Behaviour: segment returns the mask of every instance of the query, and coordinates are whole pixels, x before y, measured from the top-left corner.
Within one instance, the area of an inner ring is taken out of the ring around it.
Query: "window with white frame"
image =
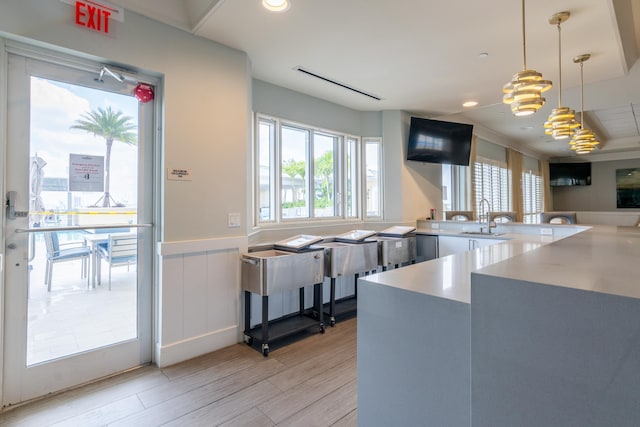
[[[487,221],[486,215],[488,210],[493,211],[511,211],[511,178],[507,163],[507,152],[506,148],[500,145],[492,143],[481,138],[476,138],[476,158],[472,170],[472,184],[475,193],[473,203],[474,210],[477,212],[478,219],[482,221]],[[482,208],[480,204],[483,199],[489,202],[488,208],[485,202]]]
[[[477,157],[473,169],[473,179],[475,194],[475,198],[474,203],[478,213],[479,220],[486,221],[486,205],[482,209],[481,204],[483,199],[489,202],[489,210],[494,211],[510,211],[510,193],[509,188],[510,184],[509,173],[506,162],[500,162],[495,160]]]
[[[443,211],[459,211],[470,210],[470,168],[466,166],[446,164],[442,164],[442,177]],[[444,213],[437,213],[437,218],[443,218]]]
[[[364,173],[365,206],[364,215],[367,218],[378,218],[382,217],[382,171],[381,167],[382,163],[382,142],[380,138],[364,138],[364,164],[365,162]]]
[[[540,214],[543,210],[543,199],[544,195],[543,188],[543,180],[539,170],[538,160],[525,156],[523,158],[523,168],[521,182],[522,187],[523,209],[523,223],[539,223],[539,218]]]
[[[256,150],[257,178],[257,213],[258,221],[263,222],[271,222],[275,220],[275,151],[276,129],[275,122],[266,120],[260,120],[258,126]]]
[[[374,204],[379,203],[380,189],[380,150],[381,144],[379,140],[366,140],[363,149],[359,137],[347,135],[257,114],[257,127],[255,148],[256,200],[256,223],[277,223],[291,220],[350,219],[363,217],[364,182],[368,183],[365,203],[369,214],[369,169],[376,175],[371,187],[371,194],[375,199]],[[363,151],[368,178],[363,179],[362,164]],[[376,155],[370,155],[370,147],[375,147]],[[378,206],[374,211],[379,215],[381,210]]]
[[[475,191],[474,206],[481,220],[485,220],[486,203],[481,210],[480,203],[483,198],[489,201],[491,211],[512,211],[513,204],[510,189],[512,184],[511,173],[507,166],[507,153],[505,148],[482,139],[478,138],[476,160],[471,168],[448,165],[442,165],[443,210],[473,210],[468,205],[470,184],[464,174],[471,169],[473,187]],[[522,208],[524,223],[538,223],[544,204],[544,184],[539,167],[539,161],[533,157],[523,156],[523,161],[520,190],[522,194],[523,203]]]
[[[360,193],[359,189],[362,181],[360,177],[360,173],[361,169],[360,164],[360,142],[358,138],[348,136],[346,139],[346,148],[345,152],[346,156],[345,170],[346,200],[346,218],[357,218],[361,210]]]

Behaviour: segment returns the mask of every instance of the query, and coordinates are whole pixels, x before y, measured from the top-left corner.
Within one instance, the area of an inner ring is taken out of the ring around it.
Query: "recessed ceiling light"
[[[488,57],[490,55],[486,52],[483,52],[479,54],[479,57],[483,59]]]
[[[289,0],[263,0],[262,3],[265,8],[270,11],[277,12],[283,12],[289,9],[290,5]]]
[[[478,105],[478,103],[479,102],[470,100],[471,101],[467,101],[462,104],[464,108],[465,107],[473,107]]]
[[[533,126],[524,126],[519,128],[524,131],[528,131],[533,130]]]

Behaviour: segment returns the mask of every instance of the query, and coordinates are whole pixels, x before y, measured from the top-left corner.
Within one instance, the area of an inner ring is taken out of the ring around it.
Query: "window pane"
[[[382,142],[380,138],[361,139],[329,130],[319,130],[303,124],[286,123],[277,118],[256,115],[257,121],[255,151],[255,215],[258,223],[272,222],[281,223],[290,219],[338,218],[347,219],[382,216]]]
[[[442,184],[443,204],[442,208],[443,212],[448,211],[457,210],[472,210],[470,198],[471,197],[470,172],[473,168],[469,166],[442,164]],[[442,212],[436,212],[436,218],[444,218]]]
[[[380,173],[381,169],[380,165],[381,159],[380,153],[381,149],[381,145],[380,141],[374,140],[367,140],[365,143],[365,168],[366,190],[365,200],[366,206],[366,217],[381,217],[381,177]]]
[[[523,205],[524,223],[539,223],[539,215],[542,211],[543,207],[543,194],[542,177],[532,171],[522,172],[522,183]]]
[[[259,122],[258,137],[258,170],[259,168],[258,189],[258,219],[260,222],[269,221],[273,221],[275,213],[273,208],[274,204],[273,165],[271,160],[275,142],[275,124],[271,121],[262,120]]]
[[[334,149],[337,145],[337,137],[316,133],[314,136],[314,142],[313,146],[314,154],[314,217],[331,217],[335,216],[335,200],[334,179],[335,175],[334,154]]]
[[[308,187],[307,158],[309,139],[309,132],[305,130],[284,126],[282,126],[281,145],[281,156],[282,160],[281,171],[281,196],[282,218],[309,218]]]
[[[346,216],[352,218],[358,216],[359,207],[358,198],[358,186],[359,182],[358,177],[358,140],[354,138],[348,138],[346,148],[346,163],[345,172],[346,176],[347,206]]]
[[[448,211],[454,210],[453,197],[453,174],[452,176],[453,169],[453,165],[447,164],[442,164],[442,170],[441,168],[442,178],[442,188],[443,210]]]
[[[474,172],[475,206],[477,210],[479,220],[483,221],[487,221],[486,212],[487,208],[486,204],[481,208],[481,203],[482,199],[486,199],[490,205],[489,210],[494,211],[510,211],[509,172],[505,164],[486,159],[481,159],[474,164]]]

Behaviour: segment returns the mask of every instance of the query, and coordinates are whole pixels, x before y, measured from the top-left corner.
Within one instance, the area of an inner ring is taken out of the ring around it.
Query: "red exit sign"
[[[75,21],[77,25],[86,27],[99,32],[109,33],[109,19],[113,12],[112,9],[100,4],[90,1],[81,1],[77,0],[75,4]]]
[[[109,34],[111,30],[111,23],[115,20],[122,22],[124,21],[124,8],[112,5],[106,1],[86,0],[61,0],[62,2],[73,6],[75,10],[74,21],[76,25],[98,32],[105,34]]]

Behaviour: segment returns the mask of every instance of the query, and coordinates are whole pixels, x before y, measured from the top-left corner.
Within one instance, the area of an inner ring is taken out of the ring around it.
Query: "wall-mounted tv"
[[[549,163],[550,185],[553,186],[580,186],[591,185],[591,162],[584,162],[582,163]]]
[[[469,166],[473,125],[428,119],[412,117],[410,127],[407,151],[407,160],[434,163],[439,163]]]

